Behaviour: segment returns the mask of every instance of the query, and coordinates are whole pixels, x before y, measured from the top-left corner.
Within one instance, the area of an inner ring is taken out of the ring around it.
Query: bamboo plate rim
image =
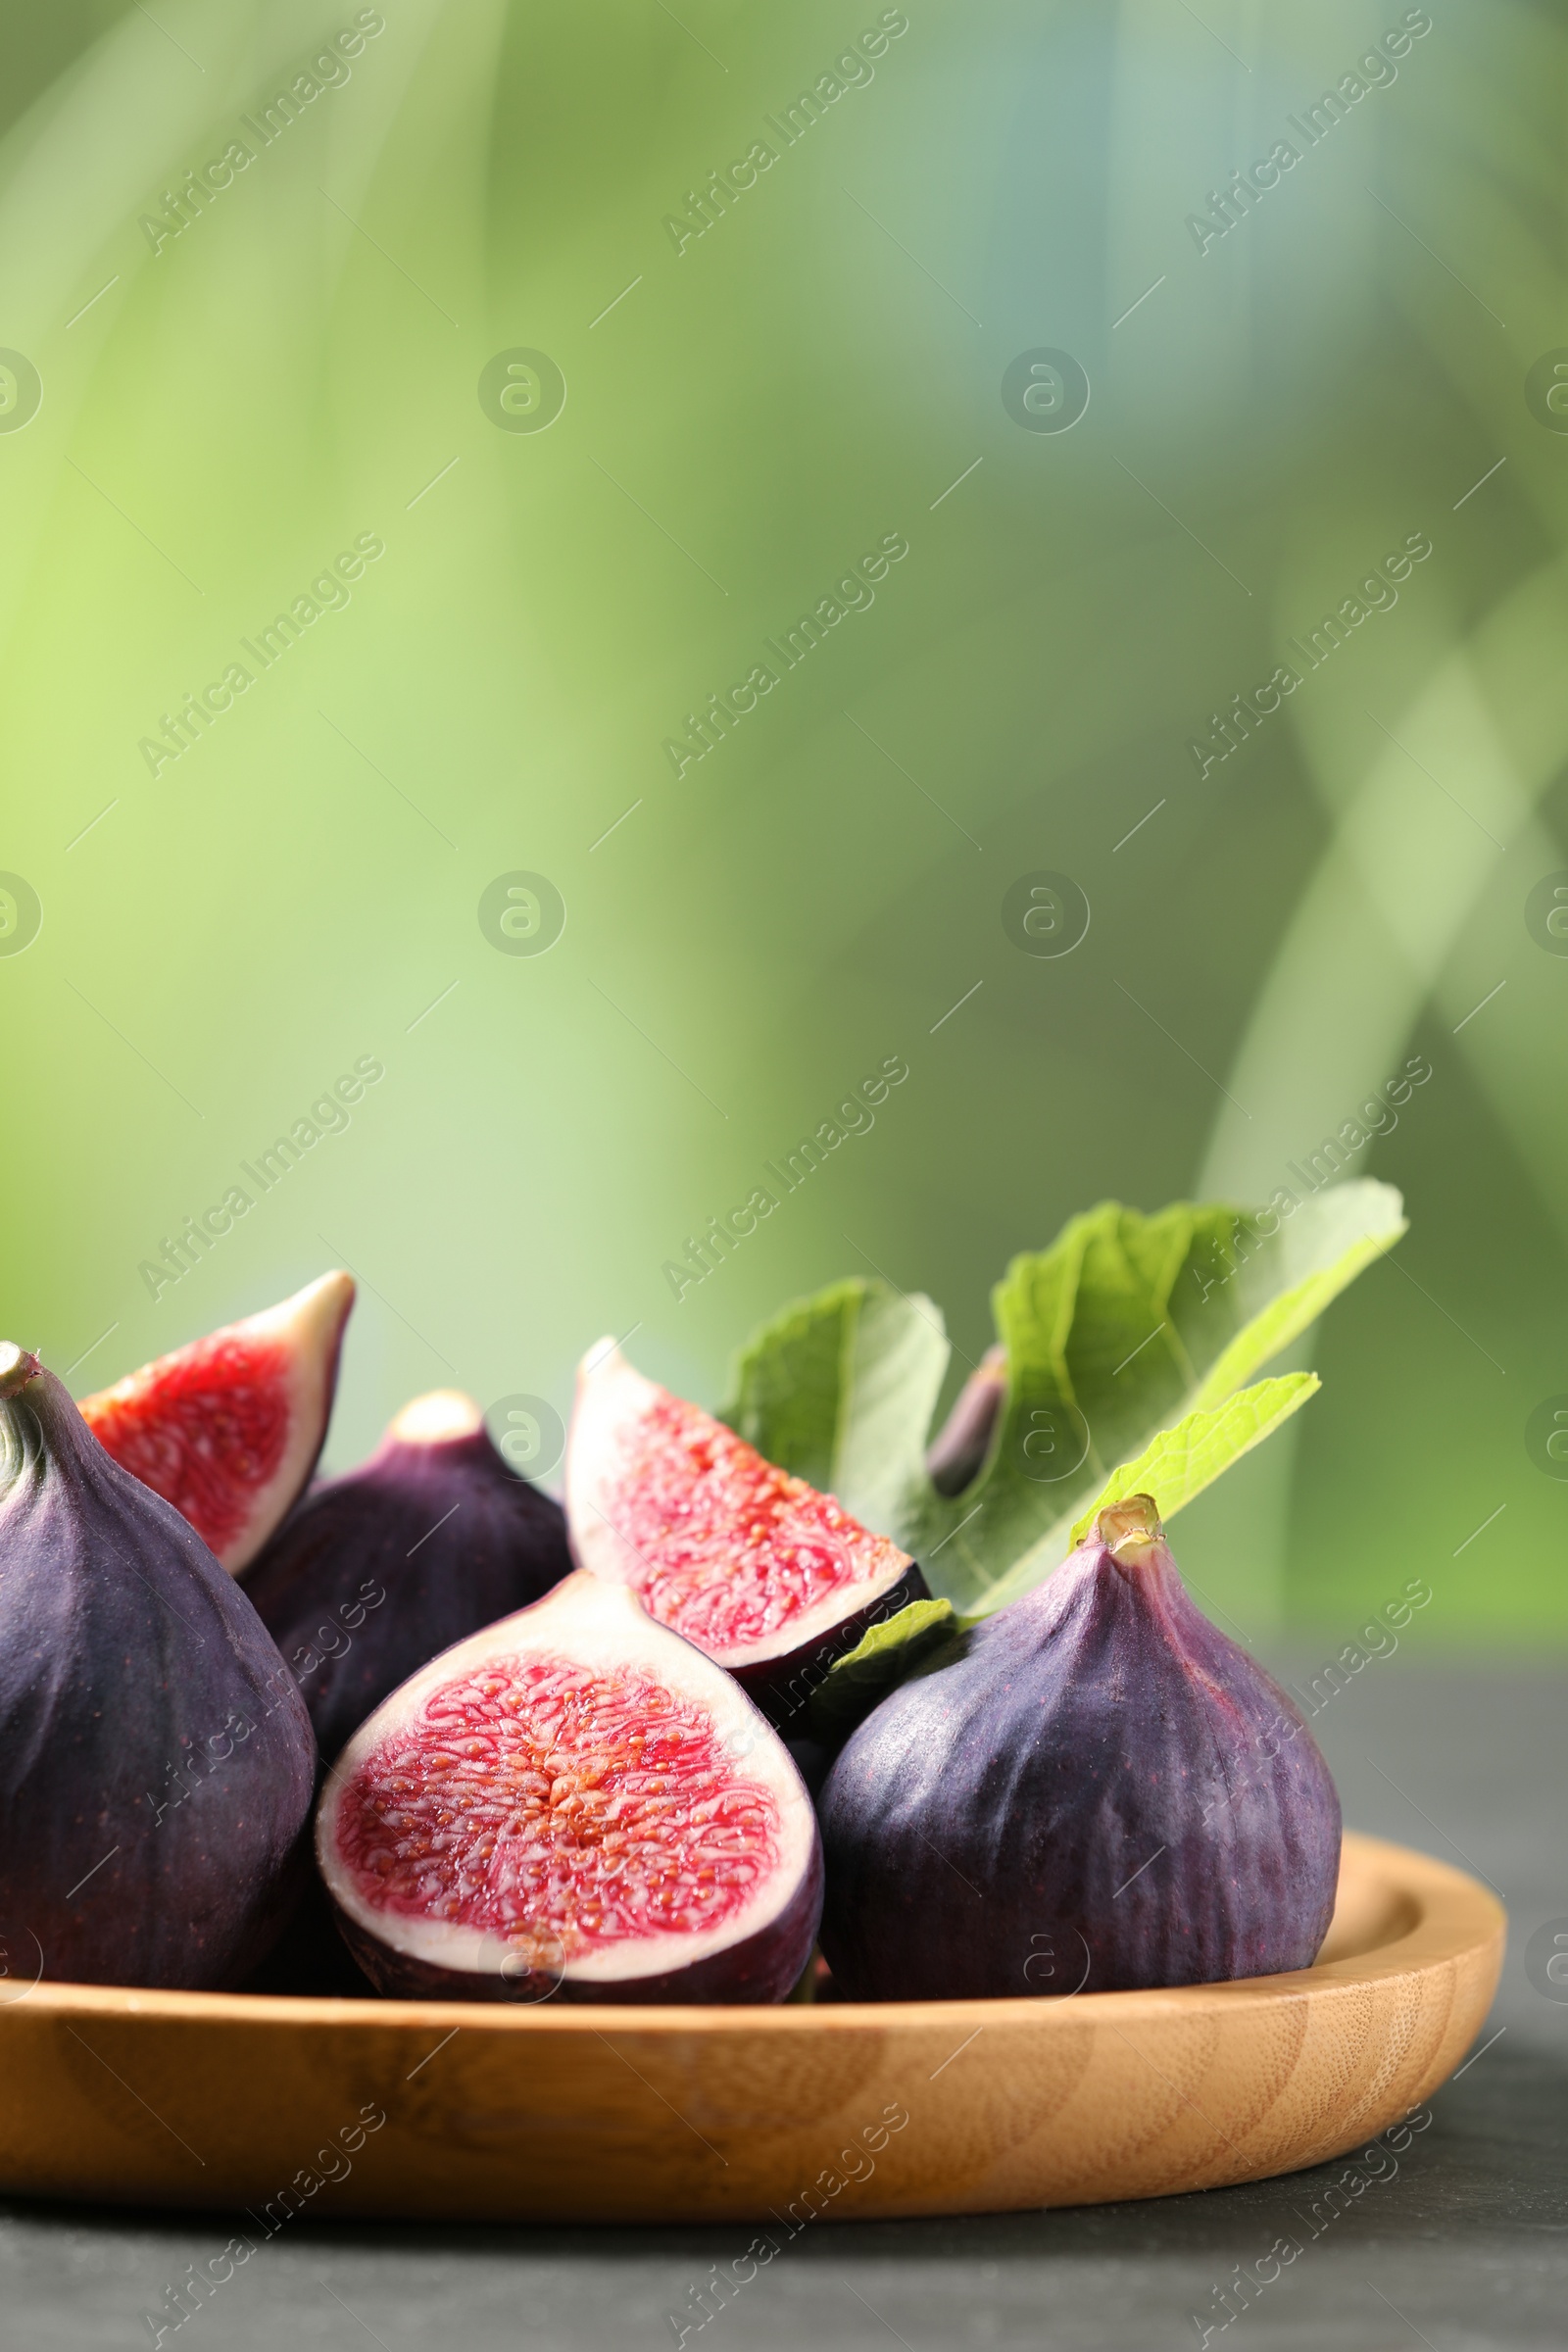
[[[1076,1994],[910,2001],[735,2004],[491,2003],[445,2000],[174,1990],[37,1979],[25,1991],[0,2002],[0,2033],[7,2013],[114,2015],[153,2022],[336,2030],[367,2036],[438,2024],[505,2034],[597,2036],[612,2032],[659,2035],[781,2035],[925,2028],[958,2022],[1031,2023],[1046,2031],[1068,2020],[1193,2015],[1234,2007],[1301,1999],[1446,1966],[1485,1948],[1507,1930],[1504,1906],[1480,1880],[1423,1851],[1346,1830],[1341,1863],[1350,1862],[1360,1875],[1397,1890],[1393,1912],[1386,1911],[1363,1947],[1293,1972],[1190,1985]],[[1338,1914],[1323,1948],[1336,1942]]]

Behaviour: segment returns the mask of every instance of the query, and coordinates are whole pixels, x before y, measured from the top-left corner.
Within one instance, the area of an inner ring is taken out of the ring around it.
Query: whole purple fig
[[[457,1391],[440,1391],[415,1399],[394,1418],[375,1455],[359,1469],[313,1489],[262,1554],[243,1586],[300,1685],[324,1759],[329,1761],[388,1695],[431,1658],[481,1628],[537,1600],[572,1569],[563,1513],[555,1500],[512,1471],[491,1442],[477,1404]]]
[[[108,1456],[61,1385],[30,1353],[0,1344],[0,1932],[7,1977],[207,1989],[234,1984],[270,1945],[304,1881],[300,1838],[314,1795],[317,1751],[305,1708],[252,1604],[180,1513]]]
[[[1151,1498],[1139,1494],[1101,1510],[1090,1536],[1045,1585],[964,1632],[933,1665],[887,1697],[847,1742],[818,1799],[828,1877],[821,1945],[847,1998],[902,1999],[1046,1994],[1207,1983],[1299,1969],[1313,1960],[1331,1920],[1338,1875],[1341,1810],[1328,1769],[1299,1712],[1255,1662],[1208,1622],[1188,1597]]]

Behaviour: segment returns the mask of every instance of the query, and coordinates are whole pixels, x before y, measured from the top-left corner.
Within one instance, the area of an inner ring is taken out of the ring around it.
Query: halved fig
[[[138,1369],[109,1389],[79,1399],[78,1411],[115,1461],[178,1509],[230,1574],[238,1575],[255,1557],[308,1484],[324,1441],[336,1381],[343,1331],[356,1295],[353,1277],[337,1270],[270,1308],[215,1332]]]
[[[346,1941],[370,1980],[386,1993],[481,2000],[779,2002],[806,1969],[821,1909],[821,1855],[810,1800],[783,1745],[729,1676],[647,1615],[633,1594],[579,1571],[536,1604],[477,1633],[423,1668],[365,1723],[339,1758],[317,1812],[317,1858]]]
[[[398,1412],[373,1457],[355,1471],[318,1485],[282,1526],[245,1579],[245,1590],[297,1678],[324,1758],[329,1762],[371,1711],[423,1663],[476,1630],[538,1599],[572,1569],[560,1504],[510,1469],[488,1437],[479,1405],[458,1391],[438,1391],[416,1399]]]
[[[575,1558],[598,1577],[633,1588],[650,1613],[736,1676],[776,1724],[797,1714],[833,1659],[856,1645],[869,1626],[929,1593],[917,1565],[887,1539],[864,1529],[834,1499],[766,1460],[723,1424],[640,1376],[612,1343],[591,1350],[580,1368],[565,1467],[567,1524]]]

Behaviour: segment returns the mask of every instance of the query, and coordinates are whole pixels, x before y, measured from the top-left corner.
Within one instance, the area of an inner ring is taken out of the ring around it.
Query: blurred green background
[[[1568,31],[1544,5],[1382,10],[1342,0],[877,5],[390,0],[379,10],[250,0],[59,0],[0,24],[0,867],[30,887],[0,945],[7,1092],[3,1324],[86,1390],[344,1261],[363,1279],[327,1461],[359,1459],[405,1396],[437,1384],[568,1403],[575,1357],[611,1330],[648,1372],[712,1404],[741,1337],[791,1294],[873,1268],[939,1300],[961,1351],[979,1355],[1002,1265],[1097,1199],[1264,1198],[1413,1054],[1434,1073],[1350,1167],[1405,1189],[1413,1231],[1314,1335],[1323,1396],[1182,1522],[1181,1556],[1249,1630],[1342,1639],[1415,1573],[1436,1594],[1410,1641],[1562,1642],[1567,1489],[1526,1449],[1530,1414],[1568,1386],[1563,956],[1537,888],[1568,863],[1568,435],[1547,395],[1567,325],[1561,153]],[[891,1055],[909,1078],[717,1272],[676,1301],[662,1265]],[[141,1268],[362,1055],[386,1075],[192,1271],[152,1297]],[[664,747],[889,533],[909,552],[710,753],[678,774]],[[1039,868],[1071,875],[1093,917],[1070,956],[1020,954],[1001,920],[1008,886]],[[1008,365],[1042,348],[1071,354],[1092,391],[1071,430],[1028,430],[1002,398]],[[478,912],[493,881],[542,873],[566,908],[548,954],[499,953]],[[1415,534],[1433,553],[1313,670],[1289,650]],[[1303,682],[1223,763],[1190,748],[1284,661]],[[254,680],[172,760],[140,747],[235,661]],[[513,351],[547,354],[566,385],[559,416],[490,389]],[[1300,158],[1218,233],[1217,197],[1284,138]],[[362,534],[385,544],[340,604],[295,605]],[[762,139],[776,155],[705,227],[693,200]],[[265,671],[241,647],[292,607],[299,634]],[[226,185],[172,201],[238,137],[254,152]],[[1288,125],[1336,89],[1317,142]]]

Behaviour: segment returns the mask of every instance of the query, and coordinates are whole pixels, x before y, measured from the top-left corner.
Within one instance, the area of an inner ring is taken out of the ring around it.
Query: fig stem
[[[39,1356],[22,1348],[16,1343],[0,1342],[0,1400],[9,1400],[17,1396],[43,1369]]]
[[[1132,1494],[1104,1507],[1096,1517],[1095,1537],[1122,1566],[1146,1567],[1151,1564],[1163,1541],[1163,1530],[1154,1499],[1147,1494]]]

